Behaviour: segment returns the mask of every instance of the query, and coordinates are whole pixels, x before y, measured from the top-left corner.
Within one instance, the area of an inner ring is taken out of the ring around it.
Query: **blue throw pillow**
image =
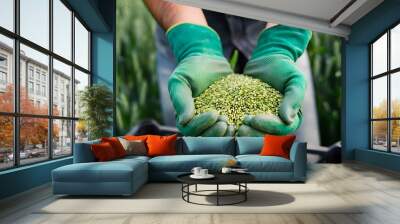
[[[262,137],[237,137],[236,139],[237,143],[237,147],[236,152],[237,155],[250,154],[259,154],[263,146],[264,140],[264,138]]]
[[[235,145],[233,137],[183,137],[181,141],[181,154],[188,154],[192,155],[199,154],[219,154],[234,155],[235,151]]]

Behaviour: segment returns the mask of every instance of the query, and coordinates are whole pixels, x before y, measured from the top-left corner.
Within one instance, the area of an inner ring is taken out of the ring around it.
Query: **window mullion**
[[[387,102],[388,118],[390,118],[392,117],[391,108],[391,76],[390,72],[387,76],[387,99],[388,99]],[[392,144],[391,136],[391,132],[392,124],[391,126],[392,121],[391,120],[387,122],[387,133],[388,139],[387,137],[388,143],[388,149],[387,147],[388,152],[391,152],[391,142]],[[391,70],[390,69],[390,29],[387,33],[387,71]]]
[[[71,68],[72,69],[71,74],[71,89],[72,93],[71,97],[72,102],[71,109],[71,117],[75,118],[75,23],[74,19],[75,17],[75,13],[76,12],[72,11],[71,19],[72,27],[71,31],[72,29],[71,36],[72,34],[71,42],[72,40],[71,58],[73,65]],[[74,154],[75,136],[75,130],[76,122],[77,121],[73,120],[71,126],[72,124],[71,137],[71,145],[72,155]]]
[[[370,52],[369,63],[369,70],[370,68],[369,74],[370,78],[369,79],[369,85],[370,89],[369,94],[369,115],[370,119],[369,126],[369,132],[370,132],[369,136],[370,140],[369,138],[370,149],[373,149],[373,143],[374,139],[373,132],[373,120],[372,122],[373,116],[373,78],[372,80],[373,73],[372,75],[373,71],[373,48],[371,44],[369,47]]]
[[[20,111],[20,107],[19,103],[20,97],[20,46],[19,39],[15,37],[14,42],[14,61],[13,65],[14,77],[14,112],[18,114]],[[13,131],[14,131],[13,135],[14,145],[14,165],[19,167],[20,163],[20,156],[19,152],[20,146],[19,142],[20,138],[19,139],[20,133],[20,120],[18,116],[14,116],[14,127]],[[19,15],[20,1],[16,0],[14,2],[14,29],[16,34],[19,35],[19,31],[20,31],[19,27],[20,23]]]
[[[48,81],[49,85],[48,86],[48,92],[49,92],[48,96],[49,100],[48,99],[49,108],[48,112],[50,117],[48,120],[48,145],[49,159],[53,158],[53,124],[52,120],[53,110],[53,79],[53,59],[52,55],[49,55],[49,62]],[[49,48],[50,52],[53,52],[53,0],[49,0]]]

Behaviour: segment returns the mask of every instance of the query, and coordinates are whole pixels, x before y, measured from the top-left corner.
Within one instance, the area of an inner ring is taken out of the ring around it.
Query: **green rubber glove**
[[[199,95],[214,82],[233,72],[229,64],[223,55],[221,42],[217,33],[209,27],[187,23],[183,23],[171,27],[167,32],[167,37],[178,64],[170,78],[168,84],[169,93],[176,112],[177,126],[183,135],[188,136],[221,136],[230,135],[230,130],[225,119],[214,112],[203,113],[195,116],[195,110],[193,98]]]
[[[302,73],[294,63],[302,54],[306,48],[311,37],[312,31],[280,25],[278,25],[265,30],[260,34],[257,45],[250,60],[246,65],[244,72],[245,74],[261,80],[267,83],[282,93],[283,97],[279,110],[279,116],[269,115],[265,115],[247,116],[244,121],[244,125],[239,128],[238,133],[239,136],[246,136],[261,135],[265,133],[280,135],[285,135],[294,132],[301,125],[302,117],[300,109],[303,101],[306,88],[306,82]]]

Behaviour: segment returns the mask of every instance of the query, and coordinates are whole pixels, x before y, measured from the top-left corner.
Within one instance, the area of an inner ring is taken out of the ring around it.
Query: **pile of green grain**
[[[211,111],[216,111],[221,115],[227,116],[228,120],[228,124],[235,125],[236,130],[242,123],[245,115],[271,114],[278,115],[278,111],[282,96],[280,92],[260,80],[245,75],[231,74],[215,82],[204,91],[204,92],[194,99],[195,104],[196,114]]]

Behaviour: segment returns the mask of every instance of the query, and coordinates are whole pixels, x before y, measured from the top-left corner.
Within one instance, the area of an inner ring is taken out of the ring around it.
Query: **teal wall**
[[[47,183],[51,180],[51,171],[56,168],[62,166],[67,165],[72,163],[72,157],[57,160],[47,161],[47,162],[35,164],[14,169],[0,172],[0,199],[16,194]]]
[[[400,0],[386,0],[376,8],[352,26],[351,34],[348,40],[344,40],[343,56],[343,69],[345,75],[343,81],[344,93],[342,111],[342,128],[343,160],[355,160],[389,169],[396,170],[400,170],[400,157],[395,155],[369,150],[370,133],[369,112],[370,99],[369,94],[369,44],[378,36],[384,32],[394,24],[400,22]]]
[[[115,52],[114,48],[115,44],[115,0],[89,0],[85,1],[79,0],[66,0],[80,16],[90,29],[92,33],[91,42],[92,46],[91,59],[92,83],[102,83],[108,86],[114,93],[115,87]],[[62,166],[72,163],[72,157],[49,161],[17,168],[0,172],[0,199],[16,194],[47,183],[51,180],[51,171],[56,168]],[[110,131],[116,130],[110,126]]]

